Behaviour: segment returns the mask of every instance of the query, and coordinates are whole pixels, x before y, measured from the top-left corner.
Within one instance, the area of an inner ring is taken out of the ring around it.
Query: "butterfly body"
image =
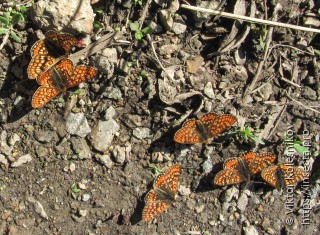
[[[154,189],[147,194],[145,198],[145,206],[142,213],[142,217],[144,221],[150,221],[157,217],[161,213],[171,206],[176,200],[176,196],[178,187],[178,181],[181,171],[180,165],[176,164],[171,167],[166,173],[157,177],[154,183]]]
[[[227,160],[224,164],[224,169],[217,173],[214,179],[214,184],[221,186],[230,185],[245,182],[249,182],[252,176],[258,173],[277,159],[273,154],[265,153],[257,154],[253,152],[249,152],[238,158],[232,158]]]
[[[204,114],[200,119],[196,120],[192,120],[185,122],[181,128],[177,131],[174,137],[174,141],[178,143],[185,144],[210,143],[212,139],[219,134],[224,131],[230,126],[234,124],[238,120],[234,116],[230,115],[216,115],[212,113]]]
[[[261,173],[262,178],[268,183],[273,186],[279,191],[287,187],[288,185],[292,185],[301,181],[307,177],[307,173],[303,170],[297,167],[284,165],[285,164],[282,164],[278,165],[272,165],[264,169]]]

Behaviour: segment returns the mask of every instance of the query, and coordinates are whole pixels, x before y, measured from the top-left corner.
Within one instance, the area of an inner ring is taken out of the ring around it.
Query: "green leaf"
[[[22,18],[23,20],[23,17],[21,13],[14,13],[11,20],[12,25],[14,25],[18,23]]]
[[[252,137],[251,137],[257,145],[258,144],[264,145],[265,144],[259,137],[255,136],[254,136]]]
[[[28,8],[24,5],[23,4],[20,8],[20,12],[23,13],[25,13],[27,9]]]
[[[320,50],[314,49],[314,51],[319,57],[320,55]]]
[[[7,19],[8,21],[10,18],[10,12],[4,12],[3,15],[3,17]]]
[[[137,22],[133,22],[129,24],[131,31],[139,31],[139,23]]]
[[[72,192],[76,193],[80,192],[80,190],[75,183],[71,185],[71,188]]]
[[[103,24],[98,21],[94,21],[94,23],[93,24],[95,29],[98,29],[103,28]]]
[[[143,37],[143,33],[140,31],[139,31],[135,33],[135,37],[137,40],[141,40]]]
[[[146,70],[142,70],[140,73],[140,74],[142,77],[146,77],[148,75]]]
[[[7,26],[9,25],[9,20],[7,18],[0,16],[0,22]]]
[[[149,34],[153,33],[153,31],[151,27],[146,27],[141,30],[144,34]]]
[[[95,12],[99,14],[103,14],[104,12],[104,6],[100,6],[96,8],[95,7]]]
[[[298,143],[294,143],[293,146],[293,147],[299,154],[303,154],[305,152],[310,152],[309,149],[302,145]]]
[[[21,39],[15,32],[11,30],[10,32],[11,38],[15,40],[16,42],[21,43]]]
[[[5,34],[10,30],[6,28],[0,28],[0,35]]]

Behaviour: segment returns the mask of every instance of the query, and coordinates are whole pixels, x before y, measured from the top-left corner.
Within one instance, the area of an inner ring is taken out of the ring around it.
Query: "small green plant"
[[[147,76],[148,74],[146,70],[141,70],[139,77],[140,78],[148,77]]]
[[[265,44],[264,39],[266,33],[266,29],[265,27],[261,28],[262,27],[257,26],[254,24],[251,25],[251,29],[252,31],[254,36],[259,38],[259,44],[263,50],[265,48]]]
[[[12,8],[12,10],[6,12],[5,11],[1,17],[0,15],[0,35],[5,35],[2,43],[1,46],[3,46],[6,42],[9,36],[14,40],[19,43],[21,43],[21,39],[18,35],[18,33],[14,28],[14,26],[18,24],[21,21],[26,21],[26,17],[25,13],[28,7],[24,6],[20,6],[20,8],[16,8],[15,3]]]
[[[71,194],[73,198],[77,198],[77,194],[81,191],[80,190],[77,185],[78,184],[74,183],[70,186],[71,190]]]
[[[149,166],[152,170],[154,175],[157,176],[161,174],[162,173],[162,169],[158,167],[154,164],[150,163],[152,164],[149,164]]]
[[[132,22],[129,24],[130,26],[131,31],[135,32],[135,37],[137,40],[141,40],[146,34],[150,34],[154,31],[149,27],[146,27],[140,30],[139,27],[139,23],[137,22]]]
[[[141,0],[133,0],[134,5],[138,5],[142,6],[142,2],[144,1]]]
[[[256,144],[257,145],[259,144],[264,145],[265,143],[253,132],[252,132],[250,127],[246,126],[247,127],[241,127],[237,130],[231,133],[233,134],[237,134],[241,137],[246,141],[250,140],[249,139],[253,140]]]
[[[291,149],[292,151],[292,146],[294,150],[294,151],[300,155],[301,156],[303,156],[305,153],[310,152],[309,148],[308,148],[304,146],[303,147],[303,142],[298,139],[295,139],[291,142],[290,143],[285,150],[285,153],[288,153]],[[286,137],[285,138],[286,140]]]

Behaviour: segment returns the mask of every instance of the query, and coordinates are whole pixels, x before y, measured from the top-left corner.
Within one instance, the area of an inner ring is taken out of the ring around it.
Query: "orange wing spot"
[[[210,140],[226,130],[229,127],[234,124],[238,120],[234,116],[230,115],[222,115],[218,116],[212,113],[204,114],[200,119],[196,120],[191,120],[184,123],[182,127],[176,133],[174,137],[174,141],[178,143],[185,144],[189,144],[206,143]]]
[[[154,188],[146,195],[145,200],[146,205],[143,210],[142,215],[143,220],[148,222],[152,220],[156,217],[163,212],[175,202],[174,197],[176,196],[178,185],[179,178],[181,171],[180,165],[176,164],[169,168],[165,174],[158,176],[154,183]]]

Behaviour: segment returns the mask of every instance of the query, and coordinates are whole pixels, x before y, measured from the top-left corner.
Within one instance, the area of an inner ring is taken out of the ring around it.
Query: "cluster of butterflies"
[[[66,89],[94,78],[97,74],[97,70],[92,67],[82,65],[78,66],[74,66],[72,61],[68,57],[70,52],[78,41],[75,37],[70,34],[64,33],[60,33],[53,31],[49,31],[45,34],[45,38],[37,41],[32,47],[30,53],[32,57],[27,70],[29,79],[36,79],[40,86],[33,95],[32,102],[32,108],[38,108],[42,107],[52,99],[62,92],[65,93]]]
[[[31,60],[27,71],[29,79],[36,79],[40,86],[33,95],[32,102],[32,108],[38,108],[42,107],[52,99],[62,92],[71,87],[94,78],[98,71],[92,67],[82,65],[78,66],[74,66],[72,62],[68,57],[70,52],[77,42],[76,38],[69,34],[49,31],[45,34],[45,38],[37,41],[31,48]],[[222,186],[245,182],[249,182],[252,177],[261,172],[261,175],[264,180],[279,190],[304,179],[308,175],[301,169],[296,167],[283,165],[271,165],[275,162],[276,158],[273,154],[267,153],[258,154],[250,152],[240,157],[227,160],[224,164],[224,169],[216,174],[214,180],[214,184]],[[210,143],[213,138],[224,131],[231,126],[237,121],[236,117],[229,115],[217,115],[209,113],[196,120],[191,120],[184,123],[182,127],[176,133],[173,140],[178,143],[185,144]],[[145,196],[145,206],[142,215],[144,221],[151,221],[158,215],[169,207],[175,202],[178,186],[178,182],[181,171],[180,164],[176,164],[169,168],[167,172],[158,176],[155,181],[153,189]]]
[[[308,174],[300,168],[283,164],[277,165],[272,164],[276,161],[276,156],[271,153],[260,153],[249,152],[240,157],[228,159],[224,164],[224,169],[217,173],[214,178],[213,184],[220,186],[225,186],[245,182],[249,182],[256,174],[261,173],[261,177],[268,183],[278,190],[282,190],[288,186],[299,182],[307,178]],[[166,173],[158,176],[154,182],[153,189],[145,196],[145,206],[142,213],[142,217],[144,221],[151,221],[173,204],[176,200],[176,196],[178,188],[179,177],[181,173],[181,168],[178,163],[169,168]],[[209,143],[209,141],[235,123],[237,120],[233,115],[217,115],[209,113],[196,120],[192,120],[185,122],[181,129],[177,131],[174,137],[174,141],[183,144]]]

